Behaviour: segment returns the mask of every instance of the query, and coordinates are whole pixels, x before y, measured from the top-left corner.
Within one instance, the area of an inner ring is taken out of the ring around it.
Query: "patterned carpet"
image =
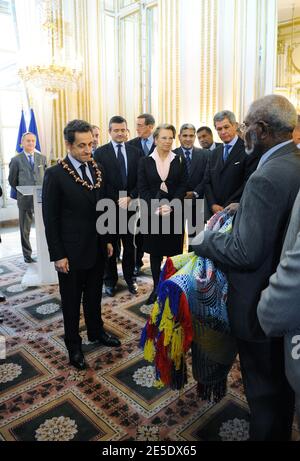
[[[181,441],[244,440],[248,439],[249,415],[243,392],[238,363],[234,365],[230,375],[228,395],[218,405],[199,401],[190,370],[188,384],[182,393],[163,389],[158,390],[152,387],[154,379],[153,368],[144,360],[138,344],[141,329],[145,322],[149,309],[144,303],[152,286],[148,268],[138,280],[140,289],[138,296],[133,296],[127,291],[121,277],[118,294],[114,299],[103,297],[103,316],[107,330],[120,338],[123,345],[119,348],[96,347],[88,342],[83,321],[81,328],[85,354],[89,367],[87,371],[80,372],[69,366],[63,340],[63,328],[59,294],[57,286],[35,287],[27,288],[20,285],[26,266],[20,257],[3,260],[0,264],[0,288],[8,300],[0,305],[5,320],[0,326],[0,334],[6,338],[6,360],[0,360],[0,441],[53,441],[57,440],[104,441]],[[300,437],[295,427],[294,440]]]

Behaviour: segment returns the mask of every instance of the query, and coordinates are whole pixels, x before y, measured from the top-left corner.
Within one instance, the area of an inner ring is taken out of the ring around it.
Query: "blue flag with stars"
[[[21,153],[23,150],[21,143],[23,134],[27,132],[26,124],[24,115],[24,111],[22,109],[21,117],[18,134],[16,147],[16,151],[17,153]]]
[[[16,151],[17,153],[21,153],[23,150],[21,143],[22,143],[22,138],[23,134],[27,132],[26,124],[24,115],[24,111],[22,109],[21,116],[17,140],[16,147]],[[17,199],[17,191],[13,188],[11,186],[10,193],[10,197],[14,199]]]
[[[32,133],[36,136],[36,148],[40,153],[41,151],[39,139],[38,133],[37,126],[33,109],[30,110],[31,114],[31,117],[28,131]]]

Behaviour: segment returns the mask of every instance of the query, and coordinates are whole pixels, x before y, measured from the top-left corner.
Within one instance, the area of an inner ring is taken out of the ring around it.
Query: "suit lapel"
[[[77,183],[77,185],[75,181],[73,178],[71,178],[77,186],[77,187],[81,189],[84,196],[88,199],[91,204],[95,205],[96,197],[95,190],[90,190],[85,187],[83,187],[81,183]],[[75,172],[76,176],[80,178],[81,179],[79,175],[68,158],[67,156],[64,160],[73,171]]]
[[[223,157],[223,148],[224,146],[222,144],[222,150],[221,148],[222,154],[221,158],[223,166],[222,171],[227,168],[228,168],[228,166],[232,164],[237,160],[240,153],[242,147],[239,141],[239,139],[233,147],[225,163],[224,164]]]
[[[192,157],[190,173],[190,177],[192,176],[196,168],[197,164],[197,151],[196,153],[194,148],[193,147],[192,153]]]
[[[20,160],[23,164],[25,168],[27,168],[30,172],[31,173],[33,174],[33,171],[25,153],[24,152],[20,154]]]
[[[132,169],[133,165],[131,160],[130,149],[129,147],[125,145],[125,148],[127,160],[127,188],[129,183],[129,178],[131,177],[132,173]]]
[[[149,155],[152,154],[155,148],[156,147],[154,141],[149,152]]]

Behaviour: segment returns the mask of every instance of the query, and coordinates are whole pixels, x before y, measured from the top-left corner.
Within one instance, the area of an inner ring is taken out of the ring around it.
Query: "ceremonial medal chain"
[[[93,160],[90,162],[92,167],[93,167],[96,175],[96,182],[93,186],[86,181],[82,179],[76,174],[74,170],[70,168],[68,164],[63,160],[58,160],[58,164],[60,164],[68,173],[75,181],[75,182],[80,184],[84,187],[85,187],[89,190],[98,189],[101,187],[102,179],[101,171],[99,169],[96,162]]]

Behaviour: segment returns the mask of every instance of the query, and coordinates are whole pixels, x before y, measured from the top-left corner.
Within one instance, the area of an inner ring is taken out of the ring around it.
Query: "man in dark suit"
[[[152,154],[155,148],[155,142],[154,144],[153,134],[155,126],[155,120],[152,114],[144,113],[137,117],[136,125],[136,129],[138,136],[127,143],[133,146],[140,150],[145,157]],[[140,274],[141,268],[143,265],[143,239],[141,234],[137,234],[135,239],[136,249],[136,259],[135,264],[134,275],[137,276]]]
[[[220,143],[214,142],[212,130],[209,127],[205,126],[201,126],[197,131],[197,135],[199,143],[202,149],[206,149],[210,151],[212,151],[222,143]]]
[[[300,186],[300,155],[292,140],[292,134],[297,118],[296,110],[286,98],[278,95],[270,95],[256,101],[251,105],[245,121],[245,138],[246,150],[249,154],[255,150],[260,157],[259,165],[247,182],[241,201],[234,220],[232,233],[223,233],[207,231],[201,232],[192,243],[196,254],[213,260],[226,271],[229,283],[228,296],[228,311],[232,332],[237,339],[243,382],[251,414],[250,423],[250,439],[255,440],[286,440],[290,439],[294,407],[294,396],[285,376],[283,338],[267,338],[260,326],[257,315],[257,307],[260,297],[261,291],[267,287],[270,275],[274,273],[279,262],[285,233],[293,205]]]
[[[207,219],[216,212],[220,211],[234,203],[238,203],[242,195],[245,184],[251,173],[255,170],[256,166],[246,154],[244,143],[237,135],[237,125],[235,117],[233,113],[226,110],[216,114],[214,118],[214,125],[223,143],[214,150],[209,157],[207,173],[207,182],[205,188],[205,194],[208,206],[208,212],[205,219]]]
[[[126,228],[128,219],[132,217],[133,212],[127,212],[131,200],[138,197],[137,178],[138,165],[142,154],[139,150],[125,142],[127,130],[127,122],[123,117],[117,116],[113,116],[109,123],[109,133],[111,137],[111,142],[97,149],[94,155],[94,160],[103,167],[107,183],[107,196],[115,202],[118,215],[120,212],[120,219],[126,219]],[[129,290],[131,294],[136,294],[139,289],[134,279],[135,252],[134,245],[134,237],[132,233],[127,231],[125,232],[119,227],[120,223],[117,216],[117,232],[113,244],[115,250],[119,236],[122,242],[124,251],[123,250],[122,264],[123,274]],[[104,278],[106,289],[106,293],[110,296],[115,296],[115,289],[118,279],[116,255],[116,250],[113,255],[108,261]]]
[[[176,155],[181,155],[185,158],[187,167],[188,175],[187,191],[185,197],[185,206],[191,206],[191,210],[188,214],[188,233],[190,238],[195,236],[203,227],[203,223],[200,216],[197,216],[197,210],[199,210],[198,203],[198,199],[203,199],[205,183],[205,174],[209,152],[205,149],[200,149],[193,146],[196,138],[196,128],[191,124],[187,123],[181,126],[179,134],[179,139],[181,146],[173,151]]]
[[[46,157],[35,150],[36,144],[36,135],[30,132],[25,132],[22,137],[22,142],[23,152],[12,158],[9,167],[9,176],[8,178],[10,186],[14,189],[18,186],[31,186],[42,185],[44,174],[46,167]],[[17,191],[17,203],[19,211],[19,223],[23,256],[26,263],[31,263],[35,261],[32,257],[32,250],[30,242],[30,232],[33,219],[34,208],[33,205],[33,196],[26,196]]]
[[[98,343],[108,346],[120,346],[120,341],[107,333],[104,329],[101,314],[102,283],[105,261],[112,253],[112,246],[108,241],[109,237],[103,237],[98,234],[96,228],[97,215],[96,208],[97,201],[105,197],[105,192],[102,173],[95,162],[91,161],[92,145],[93,141],[91,124],[81,120],[72,120],[64,129],[65,142],[68,153],[64,160],[46,171],[43,186],[43,215],[46,237],[51,261],[55,261],[55,267],[58,273],[65,332],[65,343],[69,353],[70,363],[78,369],[84,369],[86,365],[81,348],[81,338],[79,334],[80,304],[83,296],[83,308],[87,330],[88,340]]]
[[[155,121],[154,117],[150,114],[145,113],[137,116],[136,126],[136,130],[138,135],[139,136],[129,141],[128,140],[128,144],[133,146],[140,150],[146,156],[150,154],[154,151],[155,147],[153,136],[153,133],[155,125]]]

